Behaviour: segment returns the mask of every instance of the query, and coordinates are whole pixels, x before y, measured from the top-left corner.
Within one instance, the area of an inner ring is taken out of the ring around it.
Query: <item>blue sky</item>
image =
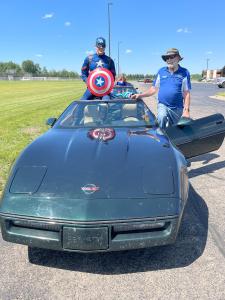
[[[164,65],[161,56],[168,48],[175,47],[179,49],[181,54],[184,58],[182,65],[189,69],[191,73],[200,73],[206,66],[206,59],[209,58],[209,69],[222,68],[225,64],[225,39],[224,35],[225,5],[225,0],[210,1],[206,0],[175,0],[171,1],[133,0],[112,0],[113,4],[110,8],[111,22],[111,56],[117,64],[117,52],[118,44],[120,40],[120,63],[121,71],[127,73],[156,73],[158,69]],[[80,1],[70,0],[0,0],[0,61],[7,61],[11,60],[20,64],[23,60],[30,59],[49,69],[60,69],[64,68],[79,72],[84,59],[88,52],[94,50],[95,38],[102,35],[108,40],[108,29],[107,0],[84,0]]]

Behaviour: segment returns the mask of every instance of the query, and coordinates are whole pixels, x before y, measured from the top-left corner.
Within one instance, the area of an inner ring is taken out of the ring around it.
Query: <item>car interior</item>
[[[142,126],[149,125],[150,119],[153,121],[154,117],[146,108],[144,104],[140,102],[131,103],[115,101],[104,103],[106,102],[96,101],[96,103],[92,102],[86,102],[75,106],[73,110],[68,113],[63,117],[63,116],[59,119],[60,123],[60,127],[71,127],[82,126],[86,127],[103,126]]]

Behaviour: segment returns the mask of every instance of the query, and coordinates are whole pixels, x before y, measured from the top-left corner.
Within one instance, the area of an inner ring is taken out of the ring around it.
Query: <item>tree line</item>
[[[145,78],[148,78],[153,80],[155,77],[155,75],[149,74],[123,74],[126,76],[127,80],[132,80],[130,81],[135,80],[141,80]]]
[[[19,76],[24,76],[28,75],[38,77],[54,77],[73,78],[79,78],[80,76],[77,72],[69,71],[65,69],[61,70],[49,70],[45,67],[42,68],[39,64],[35,63],[31,60],[25,60],[20,65],[11,61],[7,62],[0,62],[0,76],[10,76],[8,75],[16,76],[21,77]]]
[[[127,80],[141,80],[147,78],[151,80],[154,80],[156,76],[156,73],[155,75],[149,74],[123,74],[126,76]],[[192,80],[196,80],[200,81],[202,78],[202,74],[191,74],[191,78]]]
[[[10,75],[17,76],[19,77],[28,75],[32,76],[43,77],[53,77],[72,78],[76,79],[80,78],[80,76],[77,72],[71,71],[65,70],[67,69],[59,70],[49,70],[45,67],[42,68],[39,64],[35,63],[31,60],[25,60],[20,65],[11,61],[7,62],[0,62],[0,76],[6,76]],[[123,74],[126,76],[127,80],[141,80],[147,78],[151,79],[152,81],[155,77],[156,76],[153,74],[140,74],[136,73],[138,74]],[[203,76],[203,74],[192,74],[191,79],[197,80],[201,80]],[[225,66],[221,70],[222,76],[225,76]]]
[[[39,64],[35,63],[31,60],[25,60],[20,65],[11,61],[7,62],[0,62],[0,76],[6,76],[11,75],[20,77],[21,76],[27,75],[41,77],[53,77],[74,78],[80,78],[80,76],[77,72],[69,71],[65,69],[59,71],[53,70],[49,70],[45,67],[42,68]],[[127,78],[127,80],[140,80],[146,78],[154,79],[154,75],[148,74],[124,74]]]

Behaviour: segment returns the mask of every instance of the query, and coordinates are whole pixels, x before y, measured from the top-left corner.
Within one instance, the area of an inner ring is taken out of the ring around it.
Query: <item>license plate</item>
[[[71,227],[64,227],[63,230],[63,249],[91,251],[92,250],[106,250],[108,247],[108,227],[91,228]]]

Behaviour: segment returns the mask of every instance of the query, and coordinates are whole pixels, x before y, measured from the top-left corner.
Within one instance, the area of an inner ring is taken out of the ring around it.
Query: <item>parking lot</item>
[[[88,254],[65,253],[36,249],[29,249],[25,246],[6,243],[0,237],[0,299],[221,299],[225,299],[225,170],[225,142],[218,151],[200,156],[191,160],[191,165],[189,169],[190,187],[189,198],[176,244],[169,246],[139,250],[121,252],[97,254]],[[225,116],[225,101],[209,98],[218,92],[217,86],[212,84],[197,84],[193,84],[191,111],[191,116],[195,119],[219,112]],[[156,112],[156,100],[152,97],[147,100],[150,107]],[[140,91],[146,89],[148,84],[138,83]]]

